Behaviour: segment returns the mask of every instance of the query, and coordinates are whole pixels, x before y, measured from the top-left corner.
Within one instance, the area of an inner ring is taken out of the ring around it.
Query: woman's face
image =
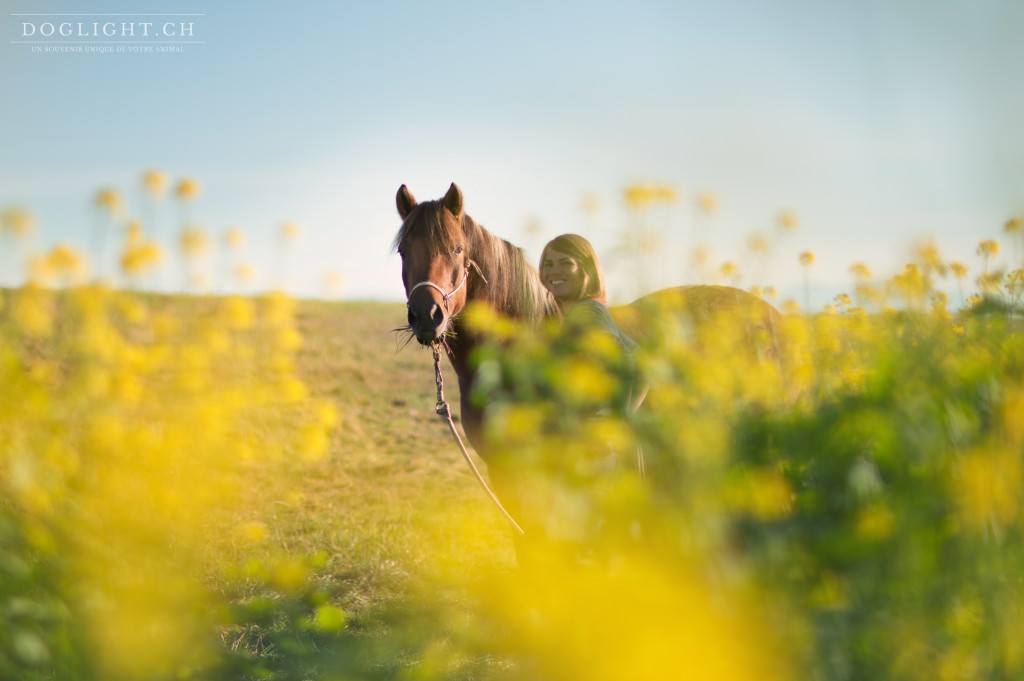
[[[560,302],[573,302],[581,299],[585,280],[585,275],[578,261],[570,255],[548,248],[543,254],[540,273],[543,283]]]

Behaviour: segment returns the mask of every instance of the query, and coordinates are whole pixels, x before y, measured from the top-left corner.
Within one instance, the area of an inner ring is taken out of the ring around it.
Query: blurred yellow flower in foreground
[[[237,296],[232,296],[223,300],[223,317],[229,327],[236,329],[246,329],[251,327],[254,322],[256,315],[255,306],[251,299]]]
[[[718,204],[716,196],[712,192],[704,191],[697,196],[696,203],[698,210],[703,213],[709,215],[714,213],[717,209]]]
[[[201,192],[201,186],[199,182],[190,178],[183,178],[177,185],[175,192],[178,199],[185,202],[191,201],[197,198]]]
[[[67,285],[77,283],[84,277],[87,271],[87,264],[85,258],[74,249],[65,244],[58,244],[49,251],[41,256],[35,256],[30,259],[29,266],[29,280],[36,285],[48,285],[56,279]]]
[[[723,279],[732,281],[739,278],[739,269],[735,262],[729,261],[725,261],[719,268],[719,274]]]
[[[238,227],[232,227],[227,230],[224,235],[224,242],[231,250],[239,250],[245,243],[245,235]]]
[[[47,256],[50,266],[55,273],[59,276],[63,276],[69,280],[76,280],[80,278],[85,274],[86,268],[86,263],[84,258],[73,248],[65,244],[59,244],[51,250]]]
[[[137,275],[158,265],[162,259],[162,252],[157,244],[140,240],[128,246],[121,256],[120,264],[123,272],[130,275]]]
[[[813,252],[809,251],[804,251],[799,254],[799,261],[800,265],[806,268],[811,266],[815,261],[815,256]]]
[[[864,281],[869,279],[872,277],[872,273],[870,269],[866,264],[858,262],[854,264],[850,267],[850,271],[854,278],[859,281]]]
[[[663,561],[627,554],[609,572],[551,555],[542,568],[525,572],[508,581],[490,585],[482,595],[487,611],[499,618],[508,632],[507,645],[527,653],[532,663],[538,665],[537,678],[612,681],[660,678],[779,681],[788,677],[786,655],[780,655],[778,632],[766,631],[758,608],[739,593],[724,596],[719,584],[709,585],[699,570],[666,565]]]
[[[280,234],[284,241],[288,242],[297,240],[301,234],[301,228],[297,223],[288,221],[282,225]]]
[[[647,208],[650,204],[661,203],[672,203],[678,200],[678,192],[674,187],[664,184],[633,184],[626,187],[624,193],[626,207],[632,210],[639,210]]]
[[[934,242],[930,241],[925,241],[918,244],[915,248],[916,259],[925,270],[929,272],[935,272],[941,276],[945,276],[947,272],[947,266],[941,257],[938,248]]]
[[[154,169],[150,169],[143,174],[142,179],[143,186],[149,196],[154,199],[162,197],[167,188],[168,182],[167,175],[161,171]]]
[[[781,232],[786,233],[795,231],[799,226],[799,220],[795,212],[788,209],[786,209],[779,212],[776,218],[776,227]]]
[[[247,543],[258,544],[265,542],[268,538],[270,534],[266,524],[260,521],[249,521],[240,524],[237,528],[237,535]]]
[[[750,251],[756,254],[767,254],[771,249],[771,244],[767,236],[761,232],[753,232],[747,236],[747,246]]]
[[[0,214],[0,234],[7,232],[18,238],[26,236],[34,229],[34,220],[31,214],[25,209],[18,207],[13,207],[5,210]]]
[[[991,528],[1000,529],[1018,517],[1022,498],[1021,487],[1023,482],[1020,458],[1011,452],[999,448],[987,449],[982,448],[974,451],[962,458],[951,473],[955,496],[958,502],[962,521],[970,528],[982,534]]]
[[[242,264],[235,267],[233,271],[234,275],[239,281],[246,282],[251,282],[255,277],[255,269],[250,265]]]
[[[191,227],[183,230],[179,241],[182,252],[191,258],[200,255],[208,250],[209,244],[209,240],[206,234],[201,228],[195,227]]]
[[[997,255],[999,252],[999,243],[994,240],[984,240],[979,243],[976,253],[984,258],[988,258]]]
[[[107,188],[99,191],[96,196],[94,202],[95,206],[104,211],[112,217],[118,217],[122,214],[124,207],[123,199],[120,193],[115,189]]]

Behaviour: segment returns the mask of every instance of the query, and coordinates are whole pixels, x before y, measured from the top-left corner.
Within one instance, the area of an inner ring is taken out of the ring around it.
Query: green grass
[[[271,481],[279,492],[301,491],[301,504],[273,501],[273,534],[284,550],[307,554],[325,551],[330,556],[325,577],[343,587],[346,608],[357,617],[404,594],[415,579],[453,570],[469,573],[483,569],[513,567],[514,559],[509,531],[472,476],[443,420],[433,412],[436,397],[431,354],[415,342],[405,345],[405,337],[392,331],[404,321],[404,307],[398,304],[302,302],[297,311],[297,325],[305,341],[297,356],[297,371],[314,396],[334,402],[341,422],[332,434],[328,457],[318,463],[294,465],[287,481]],[[457,407],[459,396],[453,370],[445,364],[446,398]],[[468,536],[460,531],[469,519],[480,529]]]

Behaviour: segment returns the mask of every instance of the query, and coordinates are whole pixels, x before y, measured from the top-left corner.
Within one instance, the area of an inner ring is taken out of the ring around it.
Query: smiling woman
[[[606,333],[614,339],[620,350],[631,356],[638,344],[619,328],[607,307],[607,296],[603,275],[596,252],[588,240],[578,234],[563,234],[550,241],[544,248],[540,263],[540,271],[543,284],[555,297],[565,316],[566,328],[569,333],[583,333],[590,331]],[[647,391],[638,384],[631,391],[626,406],[626,412],[636,411]]]

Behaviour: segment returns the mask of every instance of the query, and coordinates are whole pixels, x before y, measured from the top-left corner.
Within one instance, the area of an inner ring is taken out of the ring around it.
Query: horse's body
[[[482,412],[469,401],[475,373],[468,360],[471,350],[483,340],[461,325],[459,315],[469,301],[483,301],[507,317],[536,324],[546,317],[559,314],[557,303],[542,283],[536,270],[525,260],[520,249],[495,236],[464,213],[462,191],[453,183],[442,200],[417,203],[404,184],[397,193],[397,208],[404,222],[393,243],[403,262],[402,274],[408,300],[409,329],[422,345],[443,341],[446,351],[460,383],[462,424],[471,443],[485,460],[488,454],[481,436]],[[776,331],[781,325],[781,316],[770,304],[740,289],[718,286],[685,286],[657,291],[628,305],[611,308],[611,313],[624,333],[642,344],[668,316],[684,327],[694,328],[716,319],[742,319],[752,347],[761,358],[777,358]]]

